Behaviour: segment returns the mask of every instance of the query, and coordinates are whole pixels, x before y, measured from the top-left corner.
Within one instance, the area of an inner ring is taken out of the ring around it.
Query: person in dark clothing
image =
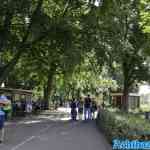
[[[84,105],[84,119],[87,120],[87,119],[90,120],[91,118],[91,99],[89,94],[88,97],[85,98]]]
[[[75,100],[74,97],[72,101],[71,102],[71,106],[70,104],[71,110],[71,116],[72,120],[76,120],[77,114],[77,109],[76,111],[77,105]]]
[[[12,115],[15,116],[17,115],[17,104],[18,103],[14,102],[12,104]]]
[[[78,105],[78,115],[80,120],[82,120],[83,112],[83,101],[79,100]]]
[[[25,100],[21,100],[21,114],[24,118],[26,111],[26,101]]]
[[[93,121],[96,117],[95,118],[95,113],[97,110],[97,105],[95,101],[92,101],[91,108],[91,114]]]

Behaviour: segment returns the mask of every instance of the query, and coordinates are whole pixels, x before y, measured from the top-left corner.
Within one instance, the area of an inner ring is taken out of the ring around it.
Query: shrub
[[[97,123],[101,130],[103,130],[107,137],[110,142],[114,139],[118,139],[141,140],[146,140],[150,139],[150,122],[137,116],[129,114],[124,113],[120,111],[109,110],[105,110],[101,109],[98,114]]]

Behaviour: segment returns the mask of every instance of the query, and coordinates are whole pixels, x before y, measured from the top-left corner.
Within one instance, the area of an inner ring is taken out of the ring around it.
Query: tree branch
[[[37,13],[40,12],[43,2],[43,0],[38,0],[38,3],[36,8],[31,17],[31,20],[29,25],[27,31],[22,40],[22,43],[25,43],[30,33],[30,31],[32,27],[34,19],[35,16],[39,14]]]
[[[14,4],[13,0],[9,2],[8,1],[7,10],[5,16],[5,18],[3,26],[1,31],[0,42],[0,51],[2,51],[5,46],[5,45],[7,42],[9,38],[8,39],[11,25],[14,12],[13,6]]]
[[[63,11],[62,17],[64,17],[66,14],[68,10],[69,6],[69,4],[71,0],[68,0]]]

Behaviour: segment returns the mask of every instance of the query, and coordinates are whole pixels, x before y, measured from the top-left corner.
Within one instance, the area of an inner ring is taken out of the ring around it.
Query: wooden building
[[[9,99],[13,102],[23,100],[21,99],[28,100],[32,100],[32,96],[33,92],[30,90],[15,89],[11,88],[0,88],[0,93],[5,95]]]
[[[136,93],[129,93],[128,98],[128,109],[135,109],[140,107],[140,95],[139,95]],[[111,96],[112,104],[114,107],[118,107],[120,110],[123,104],[123,93],[111,93]]]

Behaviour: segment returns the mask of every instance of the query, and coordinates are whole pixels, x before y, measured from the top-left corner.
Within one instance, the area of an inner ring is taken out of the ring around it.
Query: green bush
[[[114,139],[118,139],[141,140],[149,140],[150,138],[150,122],[137,116],[129,114],[124,113],[120,111],[112,110],[114,109],[107,111],[109,110],[103,110],[103,109],[99,111],[99,112],[97,120],[97,123],[101,130],[103,130],[110,142]]]

